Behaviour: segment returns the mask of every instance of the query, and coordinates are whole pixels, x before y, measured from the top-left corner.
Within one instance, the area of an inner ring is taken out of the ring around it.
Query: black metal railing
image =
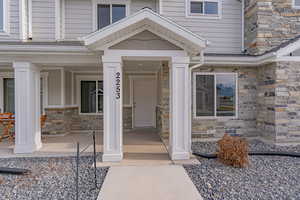
[[[80,165],[80,160],[83,153],[86,153],[87,149],[89,149],[92,145],[93,147],[93,152],[92,156],[93,162],[94,180],[94,187],[90,190],[94,190],[98,189],[97,178],[97,168],[96,164],[97,160],[96,145],[95,131],[93,131],[92,134],[88,134],[91,135],[92,135],[92,143],[91,143],[87,145],[81,150],[80,151],[81,144],[80,146],[80,142],[77,142],[76,149],[76,154],[75,161],[76,159],[76,164],[75,169],[76,167],[75,174],[76,193],[76,200],[79,200],[79,194],[80,186],[79,188],[80,182],[80,172],[84,171],[84,169],[83,169],[85,165]],[[85,170],[90,170],[90,167],[87,169]]]

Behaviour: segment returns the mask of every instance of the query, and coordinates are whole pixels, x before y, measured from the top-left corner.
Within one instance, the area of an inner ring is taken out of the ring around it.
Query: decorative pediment
[[[89,49],[96,50],[105,50],[111,48],[115,48],[117,44],[123,44],[122,48],[124,48],[124,41],[137,35],[151,32],[152,34],[161,39],[161,40],[164,45],[168,45],[173,48],[177,48],[182,49],[189,53],[189,54],[196,55],[202,51],[207,45],[208,41],[196,34],[147,8],[145,8],[138,12],[104,28],[90,34],[82,38],[85,44]]]

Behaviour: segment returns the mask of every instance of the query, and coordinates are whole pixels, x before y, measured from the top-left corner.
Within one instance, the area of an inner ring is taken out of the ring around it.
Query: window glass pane
[[[4,81],[4,112],[9,112],[14,113],[15,111],[15,106],[14,89],[14,79],[12,78],[5,78]]]
[[[81,81],[81,113],[96,113],[96,81]]]
[[[196,116],[214,116],[214,95],[215,91],[214,86],[214,75],[197,75],[196,78]]]
[[[103,111],[103,81],[98,81],[98,112],[102,113]]]
[[[236,94],[236,79],[234,74],[217,74],[216,77],[217,97],[217,103],[216,101],[217,107],[217,116],[235,116]]]
[[[295,6],[300,6],[300,0],[295,0],[294,2]]]
[[[113,4],[112,7],[112,23],[113,23],[120,20],[120,19],[125,18],[126,14],[126,10],[125,5],[121,5]]]
[[[0,31],[3,31],[4,27],[4,19],[3,21],[4,13],[3,0],[0,0]]]
[[[205,14],[216,14],[217,16],[218,12],[218,3],[216,2],[205,2]]]
[[[193,2],[192,0],[190,7],[191,5],[190,12],[193,13],[203,13],[203,2]]]
[[[104,27],[109,25],[110,23],[110,5],[100,4],[98,6],[98,29],[100,29]]]

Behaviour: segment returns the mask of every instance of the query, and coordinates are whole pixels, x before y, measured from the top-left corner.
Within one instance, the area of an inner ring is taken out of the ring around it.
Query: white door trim
[[[132,110],[132,128],[135,128],[135,119],[134,104],[133,99],[134,101],[134,80],[143,79],[151,79],[155,80],[155,85],[154,83],[155,91],[155,100],[157,105],[157,76],[155,75],[129,75],[130,85],[130,103]],[[156,119],[154,122],[154,126],[156,129]]]

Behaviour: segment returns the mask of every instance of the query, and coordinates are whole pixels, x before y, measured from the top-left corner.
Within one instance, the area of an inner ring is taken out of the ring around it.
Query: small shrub
[[[229,136],[228,134],[225,134],[222,139],[218,141],[218,145],[219,149],[217,153],[217,154],[219,161],[227,165],[232,165],[230,166],[242,168],[247,166],[249,165],[248,152],[248,144],[245,140],[238,137]]]

